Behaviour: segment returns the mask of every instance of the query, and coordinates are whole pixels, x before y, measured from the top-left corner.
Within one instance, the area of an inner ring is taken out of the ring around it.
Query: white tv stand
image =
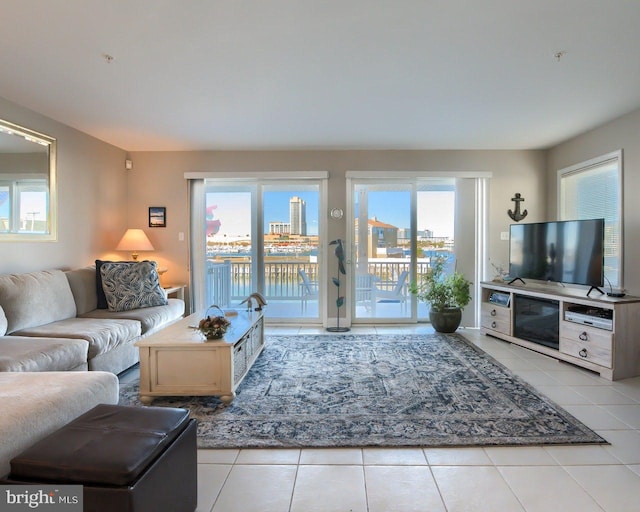
[[[587,290],[560,287],[554,284],[509,284],[498,282],[482,282],[481,332],[549,356],[599,373],[601,377],[611,380],[617,380],[640,375],[640,317],[640,297],[626,296],[622,298],[614,298],[592,292],[590,297],[586,296]],[[527,297],[558,301],[558,326],[559,350],[515,336],[515,308],[513,307],[515,295]],[[591,308],[604,316],[611,317],[610,329],[597,322],[592,325],[566,320],[566,312],[581,306]]]

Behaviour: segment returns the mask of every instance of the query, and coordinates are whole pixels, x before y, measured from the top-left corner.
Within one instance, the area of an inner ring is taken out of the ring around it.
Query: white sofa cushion
[[[85,318],[114,318],[136,320],[140,322],[142,327],[141,331],[143,335],[149,334],[158,330],[168,325],[181,318],[185,311],[185,303],[180,299],[168,299],[168,304],[164,306],[157,306],[137,309],[119,312],[114,312],[102,309],[96,309],[78,316]]]
[[[77,315],[79,316],[95,309],[98,307],[98,299],[96,279],[96,268],[92,266],[66,271],[65,273],[70,285],[76,304]]]
[[[13,334],[21,336],[58,338],[84,339],[89,342],[88,358],[91,359],[98,355],[105,353],[124,344],[129,344],[137,340],[141,333],[141,323],[135,320],[117,319],[72,318],[52,323],[21,330]]]
[[[76,313],[75,301],[65,274],[59,270],[48,270],[29,273],[0,275],[0,305],[4,310],[8,324],[6,332],[10,334],[19,330],[75,317]]]
[[[87,356],[89,344],[86,340],[78,339],[25,337],[17,336],[0,336],[0,372],[8,372],[25,371],[29,372],[44,371],[57,371],[86,370],[88,366],[87,361]]]
[[[10,469],[10,460],[38,441],[65,425],[72,420],[101,403],[117,404],[119,387],[117,375],[107,372],[0,372],[0,440],[0,476],[6,475]]]

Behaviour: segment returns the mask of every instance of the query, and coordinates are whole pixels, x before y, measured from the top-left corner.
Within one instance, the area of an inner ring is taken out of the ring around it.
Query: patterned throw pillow
[[[6,317],[4,311],[0,305],[0,336],[6,335],[5,334],[8,327],[8,322]]]
[[[168,304],[167,295],[160,285],[156,262],[144,261],[142,262],[104,262],[100,268],[103,288],[106,298],[109,311],[126,311],[134,309]]]
[[[108,306],[104,292],[102,282],[101,266],[105,263],[115,263],[110,261],[97,260],[95,261],[96,271],[96,279],[97,301],[97,309],[108,309]]]

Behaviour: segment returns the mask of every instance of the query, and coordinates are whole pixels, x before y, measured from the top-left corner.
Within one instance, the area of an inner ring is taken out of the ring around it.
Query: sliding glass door
[[[258,247],[256,240],[258,233],[256,228],[254,206],[257,201],[258,188],[254,185],[234,185],[223,183],[207,183],[205,192],[206,264],[206,303],[226,307],[236,306],[253,292],[258,290],[258,278],[256,254]]]
[[[384,180],[365,179],[352,182],[352,230],[353,236],[351,313],[354,323],[376,321],[387,322],[424,320],[428,318],[428,310],[425,304],[417,302],[409,290],[410,284],[419,281],[423,273],[427,272],[436,258],[444,258],[446,271],[452,272],[455,264],[454,226],[455,222],[455,179],[430,179]]]
[[[319,220],[321,184],[317,181],[306,180],[299,183],[289,181],[267,180],[249,184],[235,184],[228,181],[207,180],[205,186],[207,284],[206,289],[206,301],[226,307],[237,306],[253,292],[261,293],[269,304],[263,311],[267,318],[295,321],[303,320],[320,322],[322,310],[320,298],[323,294],[321,283]]]
[[[417,257],[417,278],[419,282],[423,273],[427,272],[435,259],[442,258],[445,262],[444,271],[445,275],[451,274],[455,269],[456,262],[455,227],[455,210],[456,188],[454,179],[431,179],[418,181],[416,185],[417,190],[416,201],[417,229],[416,233]],[[429,315],[429,308],[423,301],[417,301],[417,318],[422,321],[427,320]]]
[[[413,189],[410,184],[376,183],[356,183],[353,192],[353,222],[354,244],[352,311],[354,321],[376,319],[408,319],[412,318],[411,298],[408,287],[412,272],[414,256],[411,246],[412,203]]]
[[[262,187],[263,197],[263,209],[262,232],[264,236],[262,252],[263,258],[261,265],[264,282],[264,293],[269,303],[269,316],[278,318],[320,320],[320,304],[321,272],[319,262],[319,184],[271,184]]]

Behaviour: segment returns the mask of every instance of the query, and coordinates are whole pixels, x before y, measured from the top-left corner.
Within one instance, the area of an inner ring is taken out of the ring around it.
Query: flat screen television
[[[530,279],[585,285],[595,287],[603,286],[604,252],[604,219],[562,221],[521,224],[511,224],[510,229],[510,245],[509,270],[511,278]]]

